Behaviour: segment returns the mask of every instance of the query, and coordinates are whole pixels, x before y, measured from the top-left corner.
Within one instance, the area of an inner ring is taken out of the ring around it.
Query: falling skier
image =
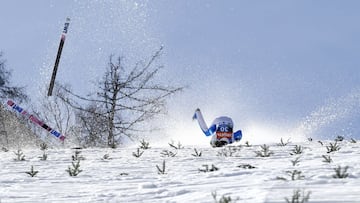
[[[208,128],[204,120],[201,112],[200,109],[196,109],[195,114],[194,112],[193,120],[195,119],[197,120],[200,127],[206,136],[212,136],[210,143],[213,147],[221,147],[225,145],[233,143],[235,141],[240,141],[242,137],[242,132],[243,131],[239,130],[234,133],[233,132],[233,122],[231,118],[224,116],[219,117],[215,119],[210,127]]]

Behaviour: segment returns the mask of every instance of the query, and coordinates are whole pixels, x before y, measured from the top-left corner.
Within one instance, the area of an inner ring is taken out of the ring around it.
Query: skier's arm
[[[196,109],[196,110],[193,116],[193,120],[195,119],[197,120],[200,127],[203,132],[206,136],[209,136],[213,134],[216,130],[216,125],[209,126],[211,127],[209,128],[208,128],[205,122],[201,112],[200,109]]]

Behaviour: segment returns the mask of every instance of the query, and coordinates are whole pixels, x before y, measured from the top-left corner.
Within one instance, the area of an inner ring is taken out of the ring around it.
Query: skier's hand
[[[197,117],[196,113],[199,111],[200,113],[200,109],[198,107],[195,111],[195,112],[192,118],[193,120],[197,119]]]

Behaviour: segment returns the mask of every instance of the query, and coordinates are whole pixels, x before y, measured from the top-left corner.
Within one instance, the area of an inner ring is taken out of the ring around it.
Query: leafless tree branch
[[[73,92],[70,88],[58,85],[63,89],[67,96],[60,96],[63,101],[67,102],[70,106],[79,111],[78,116],[84,127],[88,132],[91,141],[103,139],[106,132],[108,146],[114,146],[124,136],[132,137],[134,132],[140,132],[139,125],[147,121],[155,116],[164,112],[166,102],[166,98],[181,91],[184,87],[173,87],[166,85],[161,85],[156,79],[159,72],[164,66],[154,64],[162,54],[163,46],[145,63],[141,62],[136,63],[134,67],[130,69],[124,64],[122,56],[114,59],[113,55],[110,56],[108,65],[101,80],[96,85],[96,92],[87,96],[82,96]],[[80,105],[77,101],[87,102],[88,106]],[[99,131],[99,125],[102,127]]]

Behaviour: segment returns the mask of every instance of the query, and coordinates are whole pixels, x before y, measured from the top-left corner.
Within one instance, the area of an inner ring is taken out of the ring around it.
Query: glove
[[[233,135],[235,141],[240,141],[242,138],[242,132],[243,131],[240,130],[236,131]]]

